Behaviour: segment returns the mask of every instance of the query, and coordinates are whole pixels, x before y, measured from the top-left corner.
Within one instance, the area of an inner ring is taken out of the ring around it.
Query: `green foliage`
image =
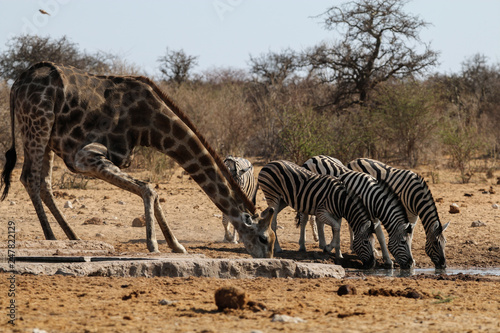
[[[442,117],[439,113],[441,106],[436,90],[428,84],[416,81],[405,81],[401,82],[393,81],[392,82],[381,85],[373,99],[371,111],[377,135],[382,138],[385,148],[394,147],[393,151],[398,155],[411,167],[416,166],[425,150],[436,139],[439,122]]]
[[[64,171],[59,180],[55,185],[61,189],[79,189],[86,190],[89,182],[91,178],[83,175],[81,174],[75,174],[71,172],[67,171]]]
[[[304,162],[309,158],[313,156],[318,155],[325,151],[325,147],[328,141],[325,136],[327,124],[322,117],[316,114],[309,108],[306,109],[292,110],[285,111],[283,115],[283,127],[279,134],[280,142],[283,148],[285,157],[295,163],[300,164]]]
[[[136,168],[148,170],[149,175],[148,177],[148,181],[156,183],[162,182],[166,182],[170,180],[174,173],[177,165],[175,161],[163,153],[150,148],[144,147],[139,147],[135,153],[136,155],[134,163],[134,167]]]

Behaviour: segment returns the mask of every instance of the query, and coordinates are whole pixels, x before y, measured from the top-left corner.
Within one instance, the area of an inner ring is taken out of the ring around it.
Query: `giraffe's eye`
[[[266,245],[268,244],[268,238],[263,236],[259,236],[259,238],[260,242]]]

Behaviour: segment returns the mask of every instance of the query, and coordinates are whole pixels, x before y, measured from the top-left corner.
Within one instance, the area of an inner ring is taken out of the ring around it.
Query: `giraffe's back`
[[[109,158],[116,166],[125,167],[130,163],[133,149],[136,145],[154,146],[162,135],[154,129],[161,125],[163,130],[170,125],[169,117],[172,117],[172,112],[158,98],[149,85],[134,77],[124,76],[100,76],[87,73],[72,67],[67,67],[45,62],[34,65],[17,80],[13,88],[22,101],[27,95],[34,106],[43,101],[50,104],[43,108],[21,106],[16,108],[18,117],[33,117],[33,113],[44,113],[43,117],[51,118],[49,147],[64,160],[68,167],[73,170],[75,153],[84,146],[92,142],[101,144],[108,148]]]

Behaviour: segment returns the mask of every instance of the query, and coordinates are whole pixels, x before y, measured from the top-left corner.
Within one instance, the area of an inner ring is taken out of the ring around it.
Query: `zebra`
[[[378,181],[373,177],[367,174],[353,171],[344,166],[338,159],[323,155],[319,155],[311,158],[304,163],[303,167],[315,173],[328,175],[336,177],[345,184],[346,188],[360,197],[367,209],[373,221],[380,220],[389,234],[389,239],[388,248],[402,269],[407,269],[415,265],[411,251],[411,245],[413,225],[409,222],[405,208],[399,198],[388,185],[382,181]],[[382,252],[385,266],[393,268],[393,264],[388,251],[383,231],[380,227],[375,230]]]
[[[254,176],[254,168],[249,160],[239,157],[234,157],[229,155],[225,158],[224,163],[228,169],[231,175],[236,181],[243,191],[253,203],[255,206],[258,186]],[[225,241],[233,243],[237,243],[237,234],[234,229],[231,236],[229,218],[224,214],[222,218],[222,223],[225,231],[224,240]]]
[[[337,262],[342,258],[340,247],[340,224],[342,217],[346,218],[352,229],[354,234],[353,249],[363,263],[364,268],[374,268],[375,260],[373,252],[374,238],[373,234],[375,226],[371,220],[367,211],[360,199],[350,194],[342,183],[333,177],[315,174],[306,169],[287,161],[274,161],[264,166],[258,176],[258,183],[264,194],[269,207],[275,207],[272,224],[272,228],[276,231],[278,214],[285,206],[290,206],[296,210],[305,214],[316,215],[319,224],[327,223],[332,226],[334,233],[332,241],[329,245],[323,244],[328,251],[335,247]],[[277,238],[275,244],[275,252],[282,251]],[[318,232],[322,232],[323,228],[318,228]],[[325,238],[322,234],[323,243]]]
[[[434,264],[436,269],[446,269],[445,247],[446,241],[444,233],[450,222],[442,225],[430,190],[422,177],[410,170],[398,169],[372,159],[360,158],[348,163],[347,167],[351,169],[369,174],[378,179],[383,180],[389,184],[398,195],[406,208],[409,218],[412,223],[416,223],[419,217],[423,225],[426,235],[425,251]]]

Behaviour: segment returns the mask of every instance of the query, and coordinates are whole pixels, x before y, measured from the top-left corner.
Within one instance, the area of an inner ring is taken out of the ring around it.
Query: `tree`
[[[296,70],[300,67],[300,62],[299,57],[294,51],[287,49],[279,53],[270,52],[267,54],[263,54],[258,57],[250,56],[250,72],[256,76],[257,80],[267,85],[282,86],[285,81],[293,75]]]
[[[438,53],[430,49],[430,45],[422,42],[419,37],[419,31],[429,24],[416,16],[405,13],[402,8],[409,0],[356,0],[340,6],[331,7],[322,15],[326,29],[340,31],[342,38],[331,45],[324,43],[314,47],[308,52],[306,56],[312,69],[325,81],[333,83],[337,88],[332,102],[344,104],[358,103],[363,104],[367,101],[370,91],[380,83],[393,78],[403,78],[423,73],[427,69],[436,64]],[[423,52],[416,51],[423,46]]]
[[[72,42],[65,36],[58,39],[52,39],[49,37],[42,37],[34,35],[22,35],[13,37],[7,42],[7,50],[0,54],[0,76],[5,80],[14,80],[31,65],[37,62],[44,61],[51,61],[59,64],[70,65],[91,72],[103,74],[109,72],[112,64],[116,57],[112,55],[99,52],[92,55],[78,49],[78,45]]]
[[[371,114],[377,135],[386,142],[383,146],[402,157],[409,167],[415,167],[419,162],[422,152],[429,147],[437,136],[438,128],[442,118],[439,113],[442,108],[436,88],[426,83],[415,81],[398,82],[394,79],[379,85],[373,95],[371,106]]]
[[[190,76],[190,73],[194,67],[199,64],[197,63],[198,56],[191,56],[186,54],[182,49],[177,51],[167,48],[164,56],[157,58],[160,65],[159,69],[162,74],[163,78],[167,81],[172,81],[178,84],[180,84],[188,80]]]

